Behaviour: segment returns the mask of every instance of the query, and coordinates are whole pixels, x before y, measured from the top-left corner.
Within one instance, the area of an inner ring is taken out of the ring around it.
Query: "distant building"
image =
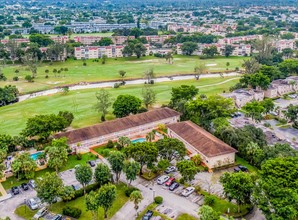
[[[167,125],[168,131],[168,136],[172,138],[176,138],[183,142],[187,149],[191,157],[197,154],[201,156],[203,163],[209,168],[215,168],[235,163],[235,153],[238,151],[231,147],[202,128],[190,121],[184,121],[182,122],[174,123]]]
[[[242,107],[249,102],[254,101],[252,100],[261,101],[264,99],[264,91],[260,91],[249,89],[239,89],[229,93],[223,93],[222,96],[226,98],[231,98],[234,100],[236,108],[240,108]]]

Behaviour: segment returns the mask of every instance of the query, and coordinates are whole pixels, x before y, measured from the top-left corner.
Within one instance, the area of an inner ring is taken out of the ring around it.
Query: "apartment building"
[[[236,44],[241,43],[247,41],[254,40],[258,40],[262,39],[262,35],[249,35],[247,36],[243,36],[227,38],[219,39],[218,43],[221,44]]]
[[[1,44],[5,45],[6,44],[10,41],[15,42],[18,46],[23,43],[29,43],[30,42],[28,38],[21,38],[17,39],[13,39],[9,40],[10,39],[5,39],[1,40]]]
[[[75,36],[74,39],[75,42],[79,42],[84,45],[90,45],[101,40],[104,37],[98,36]],[[110,36],[111,39],[115,45],[121,45],[125,43],[128,39],[130,39],[132,40],[136,38],[133,36]]]
[[[239,89],[229,93],[225,93],[221,95],[226,98],[231,98],[234,100],[236,108],[240,108],[242,107],[249,102],[256,100],[257,101],[262,101],[264,98],[264,91],[261,91],[249,89]]]
[[[295,50],[295,40],[280,40],[275,42],[275,47],[277,48],[278,52],[282,52],[283,50],[288,48],[293,50],[294,48]]]
[[[50,40],[51,38],[54,42],[62,44],[66,44],[68,42],[69,38],[68,36],[59,36],[55,37],[50,37]]]
[[[102,46],[104,47],[96,46],[77,47],[76,46],[74,57],[75,55],[76,59],[93,59],[100,58],[104,55],[105,55],[109,58],[123,57],[122,50],[123,50],[123,46],[112,45],[110,46]]]

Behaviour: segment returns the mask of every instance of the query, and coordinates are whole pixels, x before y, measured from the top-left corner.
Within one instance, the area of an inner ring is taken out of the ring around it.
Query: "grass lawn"
[[[76,199],[72,201],[66,203],[64,202],[54,203],[50,209],[51,212],[58,214],[62,214],[62,211],[65,206],[69,206],[78,208],[82,210],[82,214],[80,218],[78,218],[84,220],[88,219],[92,219],[92,214],[91,212],[86,210],[85,201],[85,200],[84,196]],[[129,199],[125,194],[126,185],[122,183],[121,183],[117,185],[116,184],[117,190],[117,197],[114,203],[108,213],[108,218],[110,218],[126,203]],[[22,205],[15,210],[15,213],[19,216],[25,219],[31,219],[37,211],[31,211],[27,206],[26,209],[26,214],[25,211],[25,207],[26,206]],[[98,212],[99,220],[103,220],[103,209],[99,208]]]
[[[240,213],[238,213],[238,209],[236,204],[230,202],[224,199],[222,199],[214,195],[212,195],[215,199],[215,201],[213,205],[210,205],[214,210],[221,213],[222,214],[226,214],[230,216],[236,217],[240,217],[245,215],[248,213],[250,206],[248,205],[241,205],[240,208]],[[205,196],[210,194],[206,193],[208,192],[203,191],[199,192]],[[228,212],[227,214],[228,210],[230,210],[229,215]]]
[[[69,156],[67,163],[60,171],[62,171],[70,169],[75,167],[75,165],[80,164],[86,164],[88,160],[93,160],[96,158],[95,155],[94,155],[90,153],[87,153],[82,155],[82,159],[81,160],[77,160],[75,155],[73,155]],[[29,181],[27,180],[16,180],[18,179],[14,176],[11,177],[6,180],[7,181],[2,182],[3,187],[7,190],[11,188],[13,186],[18,186],[22,183],[26,183]],[[47,172],[54,172],[54,170],[49,168],[46,168],[46,169],[35,172],[35,179],[39,177],[41,177]]]
[[[179,215],[176,219],[177,220],[198,220],[198,219],[188,214],[183,214]]]
[[[28,206],[24,205],[19,206],[17,209],[16,207],[15,214],[27,220],[28,219],[32,219],[32,218],[38,210],[31,210]]]
[[[229,69],[233,70],[237,67],[241,67],[244,57],[232,57],[228,58],[224,57],[219,57],[211,59],[201,60],[196,56],[188,56],[176,55],[174,59],[174,64],[169,64],[162,58],[157,58],[152,56],[142,57],[138,59],[134,57],[112,59],[108,59],[107,63],[103,65],[99,62],[93,62],[93,60],[87,60],[87,66],[83,66],[83,60],[68,60],[65,62],[56,62],[51,65],[50,63],[44,63],[39,65],[37,72],[37,77],[34,79],[35,83],[29,83],[23,79],[27,75],[31,75],[31,73],[27,67],[22,65],[8,65],[3,68],[3,72],[8,80],[4,82],[0,82],[0,87],[7,85],[16,85],[21,93],[26,93],[48,89],[63,85],[75,84],[81,82],[95,82],[112,80],[116,80],[120,79],[119,70],[123,70],[126,71],[126,79],[139,78],[143,78],[144,71],[153,68],[156,76],[164,76],[186,74],[193,73],[194,67],[200,63],[205,63],[209,72],[222,72],[226,70],[226,62],[230,63]],[[59,70],[61,68],[68,68],[68,71],[64,71],[55,77],[53,69]],[[14,76],[18,76],[20,80],[16,82],[12,80]],[[49,78],[45,78],[46,75],[45,70],[50,70],[48,74]],[[15,74],[15,70],[19,70],[19,73]]]
[[[25,127],[27,119],[35,115],[57,113],[62,110],[63,111],[67,110],[73,113],[75,118],[72,124],[73,129],[95,124],[99,122],[100,116],[98,112],[94,108],[96,101],[95,93],[99,89],[85,89],[87,90],[70,91],[67,95],[59,94],[52,95],[50,96],[38,97],[18,103],[0,108],[0,133],[3,134],[18,135]],[[209,95],[222,93],[224,91],[228,91],[230,87],[238,82],[239,78],[222,78],[203,78],[198,81],[194,80],[174,81],[154,84],[153,87],[156,93],[157,105],[166,104],[169,102],[171,95],[171,91],[172,87],[176,87],[184,84],[189,85],[195,85],[200,89],[199,93]],[[111,94],[114,100],[119,94],[127,94],[134,95],[140,98],[143,85],[129,85],[117,89],[111,88],[106,88]],[[112,119],[115,117],[111,114],[112,110],[110,108],[110,114],[107,115],[107,119]],[[223,84],[216,85],[221,82]],[[226,80],[234,79],[230,81]]]
[[[145,213],[149,210],[153,211],[154,215],[153,213],[153,216],[158,216],[163,217],[161,218],[165,220],[169,220],[171,219],[167,217],[167,216],[160,213],[154,210],[158,205],[159,204],[153,203],[151,204],[144,210],[140,213],[139,212],[139,216],[135,219],[137,220],[141,220]]]
[[[240,165],[242,165],[246,167],[247,167],[250,172],[258,172],[258,169],[255,167],[249,164],[247,161],[236,155],[236,163]]]

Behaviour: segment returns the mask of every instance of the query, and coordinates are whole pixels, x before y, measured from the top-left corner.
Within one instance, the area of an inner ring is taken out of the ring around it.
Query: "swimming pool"
[[[36,161],[37,160],[39,155],[43,153],[41,152],[37,152],[35,153],[30,155],[31,158]]]
[[[146,139],[144,138],[139,138],[137,139],[131,140],[132,143],[141,143],[146,141]]]

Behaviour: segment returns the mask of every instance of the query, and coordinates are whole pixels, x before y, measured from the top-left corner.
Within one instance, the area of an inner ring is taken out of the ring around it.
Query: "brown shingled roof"
[[[191,145],[201,153],[208,157],[212,157],[236,152],[238,151],[231,147],[202,128],[190,121],[183,121],[185,122],[180,122],[168,125],[167,127],[174,132]]]
[[[68,137],[68,143],[71,144],[80,142],[109,134],[120,131],[150,123],[161,120],[180,115],[180,113],[169,108],[160,108],[146,112],[128,116],[126,117],[113,120],[87,127],[70,131],[59,133],[53,136],[55,137],[53,138]]]

